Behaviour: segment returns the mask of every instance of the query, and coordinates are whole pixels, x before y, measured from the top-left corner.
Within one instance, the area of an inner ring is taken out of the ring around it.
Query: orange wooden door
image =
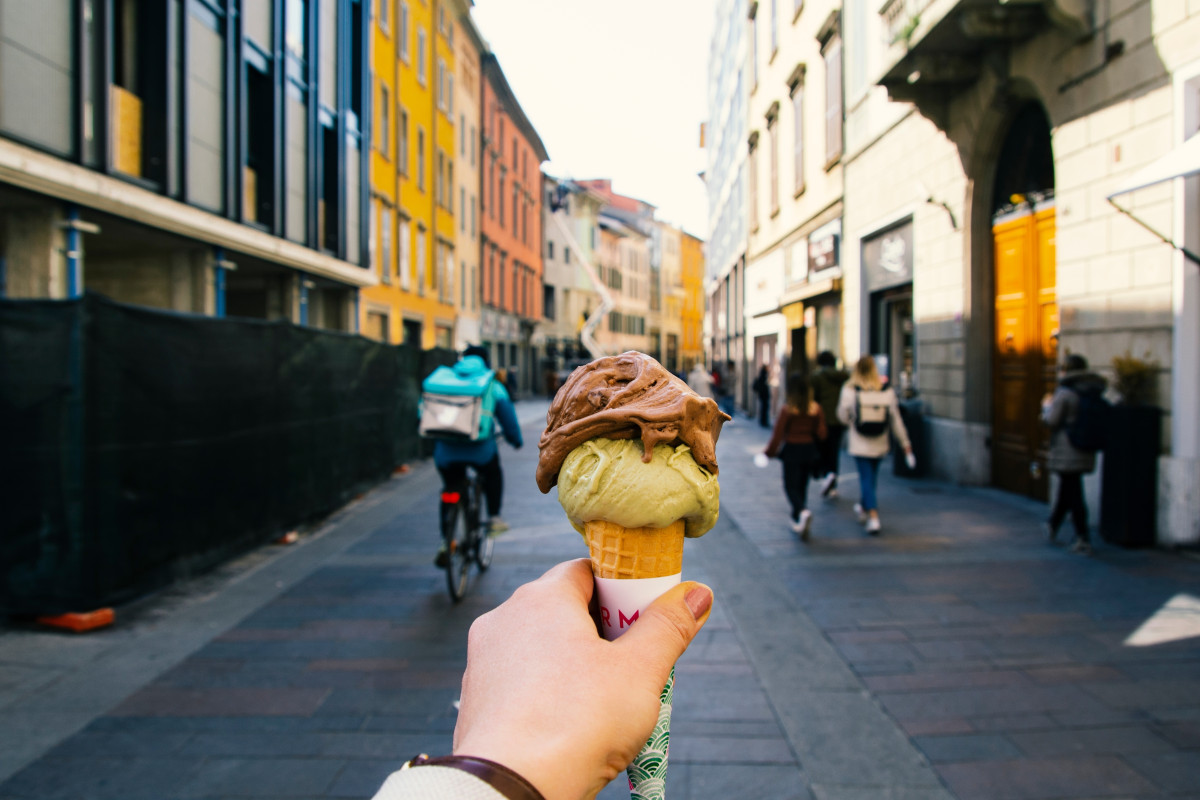
[[[993,417],[992,460],[993,484],[1010,491],[1046,500],[1048,492],[1045,459],[1048,436],[1040,420],[1041,397],[1054,386],[1058,330],[1055,253],[1055,213],[1052,207],[1004,219],[993,226],[995,291],[995,335],[993,353]]]

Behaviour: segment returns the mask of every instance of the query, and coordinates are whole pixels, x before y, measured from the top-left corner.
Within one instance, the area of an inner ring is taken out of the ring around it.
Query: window
[[[466,226],[467,216],[465,196],[465,187],[460,187],[459,204],[459,208],[458,212],[460,221],[460,231],[466,232]]]
[[[425,287],[427,282],[427,231],[420,223],[417,228],[416,237],[416,260],[415,271],[418,295],[423,296],[425,291]]]
[[[770,35],[770,56],[772,59],[777,52],[779,47],[777,17],[777,4],[778,0],[769,0],[770,5],[769,10],[770,17],[769,21]]]
[[[550,240],[547,243],[547,259],[554,259],[554,241]]]
[[[416,53],[417,63],[417,78],[420,85],[424,87],[427,82],[426,49],[426,31],[422,28],[417,29],[417,49]]]
[[[380,88],[380,151],[385,158],[390,158],[391,131],[390,126],[390,90],[387,84],[380,81]]]
[[[418,125],[417,136],[417,186],[420,191],[425,192],[425,130]]]
[[[381,205],[380,210],[381,218],[380,223],[381,245],[381,253],[380,276],[383,283],[390,284],[393,269],[392,254],[392,226],[391,211],[387,206]]]
[[[454,110],[454,73],[447,71],[447,87],[446,104],[447,114],[452,117]]]
[[[434,197],[435,203],[439,206],[444,206],[444,154],[439,148],[436,153],[435,164],[435,178]]]
[[[757,88],[758,82],[758,59],[757,36],[757,25],[756,18],[758,6],[757,2],[752,1],[750,4],[748,25],[749,29],[748,37],[749,41],[751,72],[751,93]]]
[[[460,157],[465,158],[467,154],[466,149],[466,130],[465,115],[460,113],[459,127],[460,139]]]
[[[497,217],[500,225],[504,225],[504,206],[505,184],[505,177],[502,172],[499,182],[499,189],[498,193],[499,197],[499,202],[497,208]]]
[[[756,131],[751,134],[749,139],[748,190],[750,205],[750,223],[752,230],[757,230],[759,223],[759,211],[757,191],[758,153],[757,145],[760,134]]]
[[[778,122],[779,104],[777,100],[772,105],[767,115],[768,144],[769,148],[769,167],[770,171],[769,186],[770,193],[769,198],[772,217],[779,212],[778,173]]]
[[[475,126],[472,124],[470,131],[470,162],[473,168],[476,164],[476,141],[477,139]]]
[[[556,316],[555,303],[555,288],[550,285],[543,286],[543,317],[549,320],[554,320]]]
[[[410,290],[412,270],[411,247],[411,235],[410,222],[406,219],[400,218],[399,223],[398,240],[399,262],[398,266],[401,288],[405,290]]]
[[[399,107],[397,117],[397,135],[398,143],[396,155],[398,171],[406,177],[409,173],[409,150],[408,127],[408,113],[401,107]]]
[[[514,179],[512,187],[512,228],[514,237],[517,236],[518,231],[519,199],[519,187]]]
[[[400,0],[398,16],[398,37],[399,57],[407,63],[410,59],[410,52],[409,41],[411,36],[410,31],[410,22],[409,5],[406,0]]]
[[[453,214],[454,209],[453,204],[454,165],[449,153],[446,156],[446,180],[445,184],[446,200],[446,208]]]
[[[825,94],[826,164],[830,165],[840,158],[843,148],[843,118],[842,53],[838,12],[834,10],[823,25],[818,36],[825,68]]]
[[[476,227],[477,221],[476,216],[477,208],[475,195],[472,193],[471,198],[470,214],[471,218],[470,234],[472,237],[476,236]]]
[[[386,34],[390,31],[390,23],[391,15],[390,13],[392,0],[379,0],[379,24]]]
[[[799,195],[805,188],[804,153],[804,130],[805,64],[800,64],[796,68],[789,79],[789,84],[793,108],[793,130],[794,194]]]

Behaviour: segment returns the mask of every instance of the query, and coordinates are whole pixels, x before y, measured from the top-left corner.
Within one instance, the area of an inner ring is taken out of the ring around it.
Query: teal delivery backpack
[[[481,441],[493,435],[495,394],[493,388],[495,373],[489,370],[467,375],[460,374],[450,367],[440,365],[422,383],[419,430],[422,437],[460,441]]]

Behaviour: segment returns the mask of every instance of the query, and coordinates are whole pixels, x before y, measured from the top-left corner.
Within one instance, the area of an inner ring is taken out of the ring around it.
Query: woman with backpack
[[[864,355],[857,362],[849,379],[842,389],[838,405],[838,418],[848,429],[848,452],[854,457],[859,477],[861,500],[854,506],[860,522],[865,522],[865,531],[871,535],[878,535],[881,527],[876,498],[877,477],[881,461],[890,451],[889,430],[905,451],[910,467],[916,464],[907,432],[900,415],[897,398],[892,390],[884,387],[874,359],[869,355]]]
[[[1080,417],[1081,404],[1087,399],[1100,396],[1108,386],[1105,378],[1089,370],[1087,361],[1082,355],[1070,354],[1059,368],[1059,383],[1054,393],[1044,398],[1042,416],[1045,423],[1051,430],[1046,467],[1058,476],[1057,496],[1049,518],[1043,525],[1048,541],[1054,543],[1058,529],[1069,512],[1077,536],[1070,551],[1086,555],[1091,553],[1088,525],[1088,514],[1083,491],[1083,476],[1095,470],[1095,451],[1082,449],[1072,442],[1072,428]]]
[[[808,484],[817,467],[819,456],[817,442],[826,437],[826,424],[820,406],[811,399],[808,377],[802,373],[794,373],[788,377],[786,399],[777,417],[771,438],[764,452],[767,457],[773,457],[778,453],[783,463],[783,480],[785,492],[791,508],[792,529],[804,542],[808,540],[812,513],[806,508]]]

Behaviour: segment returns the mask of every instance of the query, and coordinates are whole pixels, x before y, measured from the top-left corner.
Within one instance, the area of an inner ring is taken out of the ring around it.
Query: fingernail
[[[691,611],[694,618],[698,620],[702,618],[711,608],[713,597],[712,589],[702,584],[696,584],[685,593],[685,602]]]

